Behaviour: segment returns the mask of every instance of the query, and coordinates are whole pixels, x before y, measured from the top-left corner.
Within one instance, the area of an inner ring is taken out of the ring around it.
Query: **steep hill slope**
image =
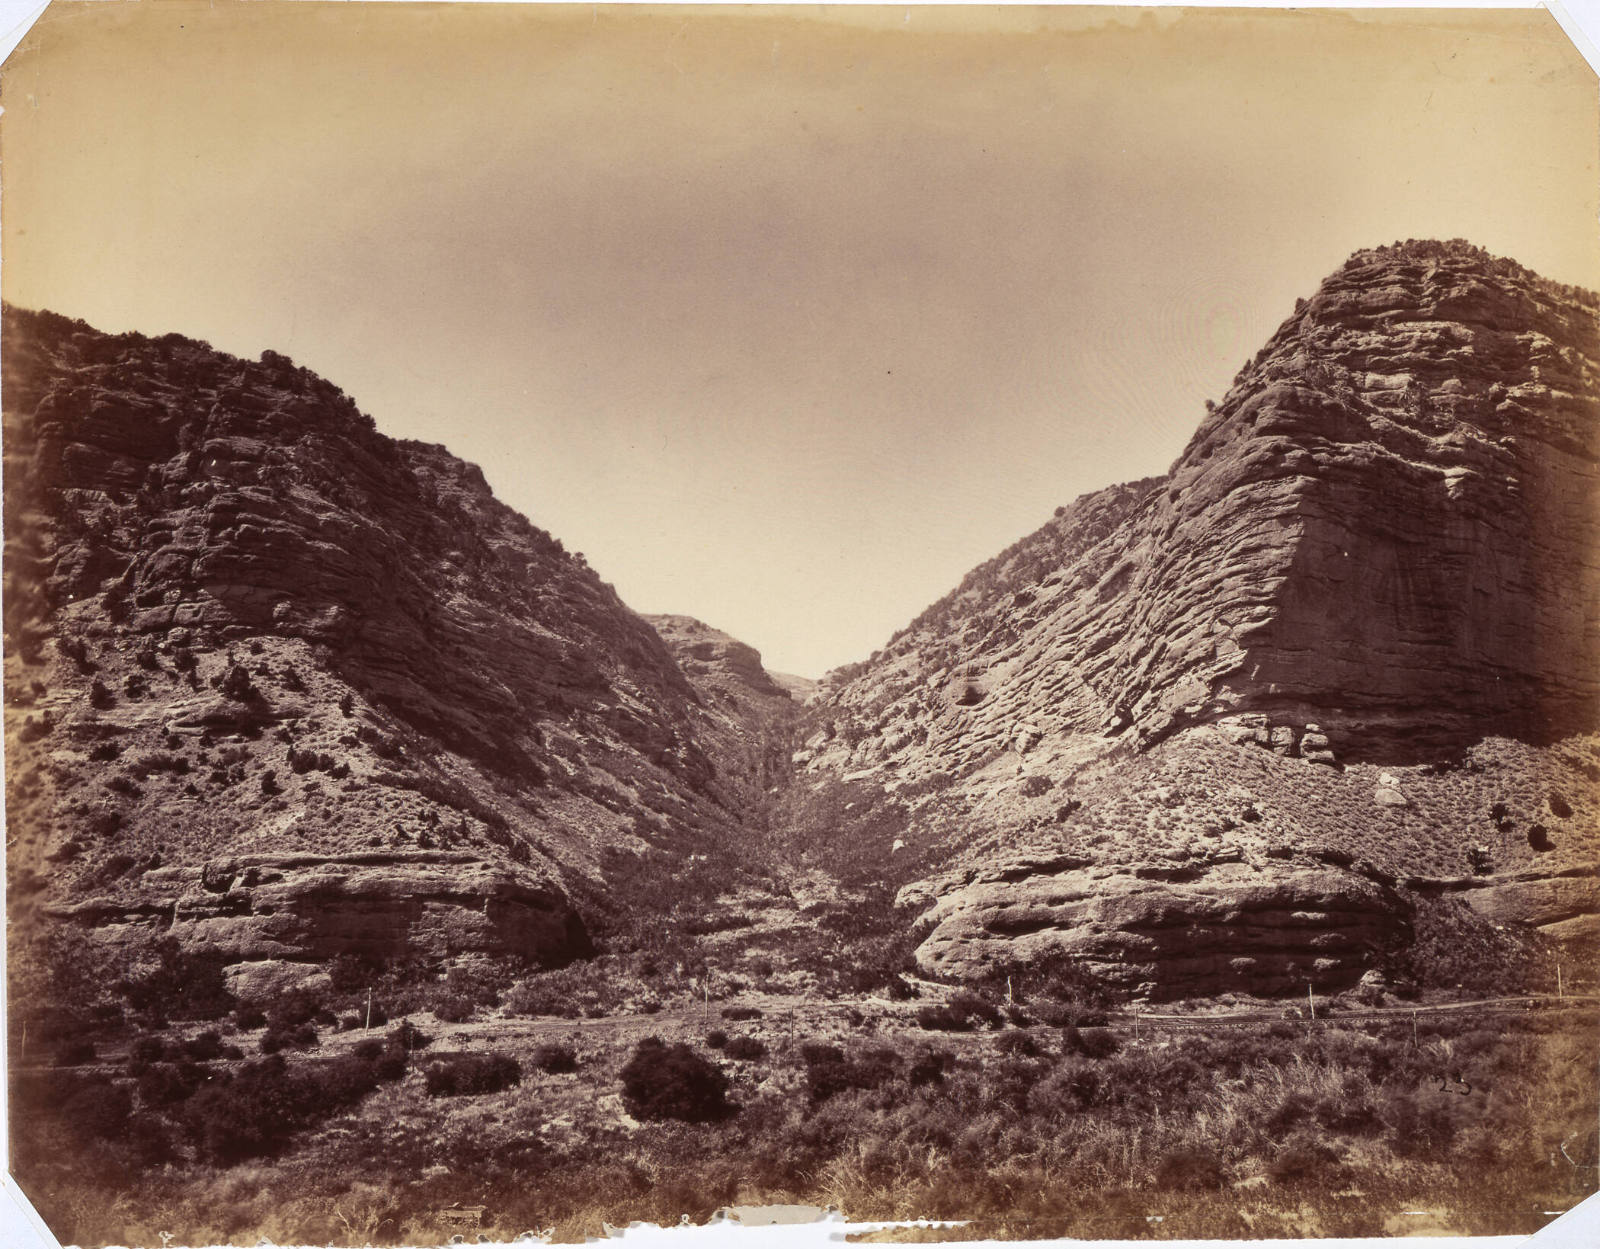
[[[679,615],[653,615],[644,617],[659,634],[698,695],[705,713],[697,738],[714,763],[721,787],[736,794],[744,821],[758,819],[769,791],[787,782],[790,771],[791,735],[801,704],[785,683],[801,679],[776,677],[763,667],[759,651],[693,618]]]
[[[55,315],[5,311],[6,670],[10,862],[16,897],[104,931],[163,931],[237,961],[486,951],[557,962],[587,949],[584,914],[631,904],[692,851],[727,845],[758,778],[740,755],[723,777],[704,743],[724,750],[739,716],[697,692],[657,633],[573,553],[494,499],[478,470],[437,447],[386,439],[340,390],[271,352],[247,362],[178,336],[107,335]]]
[[[872,821],[837,833],[860,870],[916,885],[907,895],[933,902],[923,963],[969,975],[995,963],[1074,955],[1115,979],[1199,991],[1355,977],[1389,962],[1409,942],[1419,897],[1458,890],[1486,914],[1576,928],[1595,910],[1596,729],[1600,650],[1600,318],[1595,295],[1554,284],[1464,244],[1410,244],[1356,254],[1286,321],[1210,412],[1167,477],[1085,496],[922,616],[866,665],[834,675],[800,754],[811,797],[844,785]]]

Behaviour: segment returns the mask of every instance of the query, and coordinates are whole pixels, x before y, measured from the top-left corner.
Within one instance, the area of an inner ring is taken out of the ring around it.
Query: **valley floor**
[[[431,1013],[319,1033],[314,1020],[274,1058],[257,1057],[290,1027],[284,1018],[186,1022],[103,1039],[93,1050],[14,1068],[14,1154],[24,1188],[65,1243],[157,1245],[168,1231],[177,1243],[439,1244],[463,1230],[458,1207],[485,1207],[470,1235],[506,1240],[532,1229],[571,1242],[632,1221],[702,1221],[724,1206],[773,1202],[837,1205],[849,1219],[963,1219],[962,1228],[918,1231],[918,1238],[1051,1237],[1178,1238],[1531,1232],[1596,1189],[1596,998],[1519,998],[1472,1002],[1423,1001],[1378,1009],[1324,999],[1313,1022],[1300,1004],[1135,1013],[922,984],[914,1001],[748,993],[713,1001],[677,996],[655,1009],[579,1018],[484,1016],[450,1022]],[[725,1086],[672,1084],[689,1067],[667,1058],[679,1043],[725,1076]]]

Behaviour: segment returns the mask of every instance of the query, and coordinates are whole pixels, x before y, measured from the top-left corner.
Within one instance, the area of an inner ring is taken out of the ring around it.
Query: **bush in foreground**
[[[429,1096],[479,1095],[495,1092],[520,1084],[522,1074],[520,1065],[515,1059],[503,1054],[440,1053],[433,1056],[422,1071]]]
[[[536,1068],[546,1073],[559,1074],[574,1072],[578,1069],[578,1061],[576,1052],[571,1046],[560,1044],[546,1044],[539,1047],[534,1054],[533,1063]]]
[[[681,1043],[668,1045],[655,1036],[641,1040],[621,1073],[623,1102],[630,1116],[642,1121],[673,1119],[688,1122],[709,1122],[723,1119],[737,1111],[727,1100],[728,1078],[719,1067]]]

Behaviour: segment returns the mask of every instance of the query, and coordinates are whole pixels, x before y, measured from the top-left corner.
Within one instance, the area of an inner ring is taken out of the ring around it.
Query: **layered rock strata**
[[[1344,757],[1400,758],[1463,745],[1490,733],[1546,738],[1594,726],[1600,697],[1600,315],[1593,294],[1555,285],[1471,248],[1358,252],[1283,324],[1214,407],[1167,476],[1083,497],[897,636],[873,662],[831,691],[834,719],[859,725],[846,768],[887,763],[913,774],[931,757],[943,768],[969,766],[992,751],[1058,733],[1133,734],[1150,743],[1185,725],[1250,712],[1286,732],[1291,750],[1314,723],[1312,749]]]
[[[659,635],[575,554],[495,499],[479,470],[434,446],[385,438],[339,389],[271,351],[251,362],[179,336],[108,335],[52,314],[5,310],[5,595],[10,865],[18,893],[111,936],[153,926],[236,959],[320,959],[347,949],[440,958],[469,951],[556,962],[586,948],[579,909],[634,906],[659,855],[675,861],[732,841],[744,805],[765,785],[763,727],[792,702],[747,662],[738,672],[760,710],[752,727],[691,683]],[[203,884],[235,859],[260,880],[215,894]]]
[[[1579,738],[1600,722],[1600,299],[1463,244],[1411,243],[1357,253],[1287,320],[1233,381],[1166,476],[1086,495],[963,582],[867,662],[831,675],[796,760],[808,785],[875,784],[911,812],[905,842],[946,843],[963,870],[980,872],[995,858],[1066,845],[1107,869],[1072,892],[1053,871],[982,885],[922,882],[904,896],[936,898],[922,964],[971,974],[988,962],[1069,957],[1110,976],[1215,991],[1232,959],[1257,960],[1263,931],[1292,951],[1275,965],[1239,964],[1268,981],[1355,973],[1405,920],[1390,886],[1342,876],[1338,862],[1312,874],[1271,861],[1222,784],[1185,780],[1186,797],[1150,798],[1141,759],[1188,758],[1178,740],[1201,730],[1261,753],[1278,792],[1329,790],[1321,818],[1334,847],[1381,827],[1399,837],[1385,852],[1401,876],[1442,855],[1458,893],[1489,922],[1537,924],[1558,935],[1587,931],[1595,899],[1568,871],[1588,871],[1595,845],[1586,832],[1548,842],[1545,811],[1514,824],[1467,760],[1479,742],[1509,738],[1534,751],[1571,742],[1578,776],[1559,783],[1592,810],[1597,769]],[[1202,860],[1197,843],[1240,847],[1247,861],[1186,883],[1145,880],[1138,865]],[[1425,776],[1448,828],[1414,805],[1407,788]],[[1364,796],[1330,783],[1355,764],[1374,773]],[[1495,782],[1539,801],[1532,773]],[[1192,929],[1200,943],[1192,956],[1162,936]],[[1509,879],[1495,865],[1532,858],[1534,864]]]
[[[1308,983],[1329,992],[1348,987],[1381,966],[1408,937],[1410,907],[1394,889],[1376,880],[1333,868],[1261,867],[1236,860],[1122,868],[1080,866],[1049,872],[1031,871],[1010,880],[979,880],[941,895],[924,918],[934,926],[917,956],[931,971],[973,978],[1013,964],[1039,966],[1069,960],[1103,981],[1150,997],[1215,995],[1225,992],[1277,993],[1302,991]]]

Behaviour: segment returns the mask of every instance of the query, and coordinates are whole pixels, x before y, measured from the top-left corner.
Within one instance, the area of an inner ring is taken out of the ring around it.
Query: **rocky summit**
[[[1297,309],[1238,375],[1166,475],[1082,497],[928,610],[867,663],[832,674],[797,762],[808,785],[869,787],[902,812],[876,848],[915,899],[932,903],[923,966],[968,975],[1011,961],[1072,958],[1117,981],[1169,993],[1377,977],[1411,941],[1417,908],[1447,896],[1478,914],[1576,930],[1595,913],[1597,679],[1600,675],[1600,498],[1600,328],[1594,294],[1554,284],[1465,244],[1412,243],[1357,253]],[[1553,908],[1517,906],[1533,889],[1567,899]]]
[[[594,955],[621,914],[672,913],[683,931],[798,932],[809,907],[873,907],[873,941],[899,923],[922,974],[976,979],[1018,968],[1064,967],[1145,997],[1290,992],[1446,976],[1447,954],[1510,958],[1538,943],[1593,939],[1600,829],[1600,315],[1595,298],[1461,243],[1410,243],[1358,253],[1308,297],[1241,371],[1167,474],[1085,495],[967,578],[869,659],[813,683],[769,674],[752,648],[690,617],[635,615],[580,557],[494,499],[479,471],[437,447],[388,439],[336,387],[270,351],[248,362],[179,336],[109,335],[51,314],[7,309],[4,330],[7,787],[13,918],[130,941],[160,934],[224,960],[239,991],[311,975],[332,959],[507,957],[551,964]]]
[[[314,966],[341,953],[373,957],[496,954],[556,963],[592,951],[587,927],[646,887],[658,858],[675,863],[728,839],[762,774],[790,696],[766,680],[751,650],[738,647],[748,704],[726,683],[703,694],[650,624],[627,608],[581,557],[494,499],[478,469],[433,446],[385,438],[340,390],[274,353],[242,361],[178,336],[107,335],[55,315],[5,312],[5,586],[8,795],[14,904],[106,934],[163,932],[245,966],[277,959]]]

